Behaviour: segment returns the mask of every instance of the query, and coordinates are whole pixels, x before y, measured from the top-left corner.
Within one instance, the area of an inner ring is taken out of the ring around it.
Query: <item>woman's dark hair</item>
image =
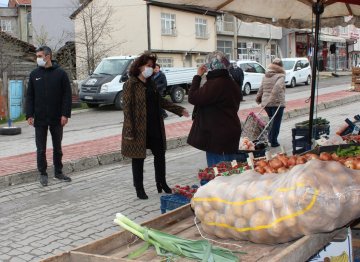
[[[141,73],[139,69],[140,67],[146,65],[150,59],[151,61],[152,59],[153,65],[152,67],[155,68],[157,58],[156,54],[148,53],[143,53],[133,62],[130,68],[129,73],[130,76],[137,76]]]

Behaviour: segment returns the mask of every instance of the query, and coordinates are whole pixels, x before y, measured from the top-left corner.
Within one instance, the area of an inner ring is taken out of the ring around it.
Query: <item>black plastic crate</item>
[[[306,148],[307,147],[309,142],[308,143],[308,138],[306,137],[300,137],[302,138],[297,138],[292,140],[292,144],[293,148],[299,147],[304,148]]]
[[[330,125],[325,125],[321,126],[314,126],[313,129],[313,138],[315,139],[319,139],[321,135],[325,135],[323,134],[329,135],[330,133]],[[308,138],[309,130],[308,128],[293,128],[292,131],[292,135],[294,140],[296,136],[300,136]]]
[[[266,149],[261,149],[263,150],[255,150],[251,151],[239,150],[238,151],[236,155],[236,159],[234,159],[238,162],[247,162],[247,158],[249,157],[249,153],[253,153],[254,157],[255,158],[264,157],[265,155]]]
[[[309,150],[306,148],[296,148],[298,149],[293,149],[293,155],[301,154],[306,152]]]

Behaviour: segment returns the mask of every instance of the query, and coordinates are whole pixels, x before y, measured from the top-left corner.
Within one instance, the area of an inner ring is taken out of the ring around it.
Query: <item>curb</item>
[[[63,170],[64,174],[69,174],[90,169],[93,168],[124,161],[129,161],[130,159],[122,157],[120,149],[116,151],[87,158],[78,159],[64,163]],[[34,182],[38,180],[38,170],[30,170],[22,173],[17,173],[1,177],[0,178],[0,189],[25,183]],[[323,102],[318,104],[317,109],[319,112],[330,108],[336,107],[353,102],[356,102],[360,100],[360,94],[355,94],[352,96],[328,102]],[[187,146],[187,136],[172,138],[167,140],[167,149],[169,150]],[[309,114],[309,108],[299,108],[284,113],[283,120],[285,120],[296,117],[307,115]],[[53,166],[48,169],[49,174],[53,174]],[[151,155],[151,151],[147,150],[147,155]]]
[[[131,160],[123,157],[120,150],[112,152],[96,156],[79,159],[63,163],[63,174],[70,174],[76,172],[82,171],[101,166],[115,163],[125,161]],[[0,189],[16,185],[33,182],[37,181],[39,174],[37,170],[31,170],[21,173],[17,173],[1,177],[0,178]],[[167,140],[167,150],[179,148],[187,145],[187,135],[182,137],[178,137]],[[54,171],[53,167],[50,167],[48,170],[49,178]],[[147,149],[147,155],[151,155],[151,151]]]

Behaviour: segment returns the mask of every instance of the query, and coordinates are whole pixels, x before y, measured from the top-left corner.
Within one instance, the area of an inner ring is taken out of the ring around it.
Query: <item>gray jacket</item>
[[[259,104],[264,107],[279,107],[277,106],[285,107],[285,88],[286,90],[285,81],[285,72],[283,68],[279,66],[274,64],[270,64],[266,73],[262,81],[262,83],[257,94],[256,101]]]

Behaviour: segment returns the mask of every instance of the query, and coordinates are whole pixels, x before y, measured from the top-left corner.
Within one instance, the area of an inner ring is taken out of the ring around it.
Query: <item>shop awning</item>
[[[321,41],[332,42],[345,43],[346,41],[346,39],[340,37],[329,35],[320,34],[319,37],[319,38]]]

